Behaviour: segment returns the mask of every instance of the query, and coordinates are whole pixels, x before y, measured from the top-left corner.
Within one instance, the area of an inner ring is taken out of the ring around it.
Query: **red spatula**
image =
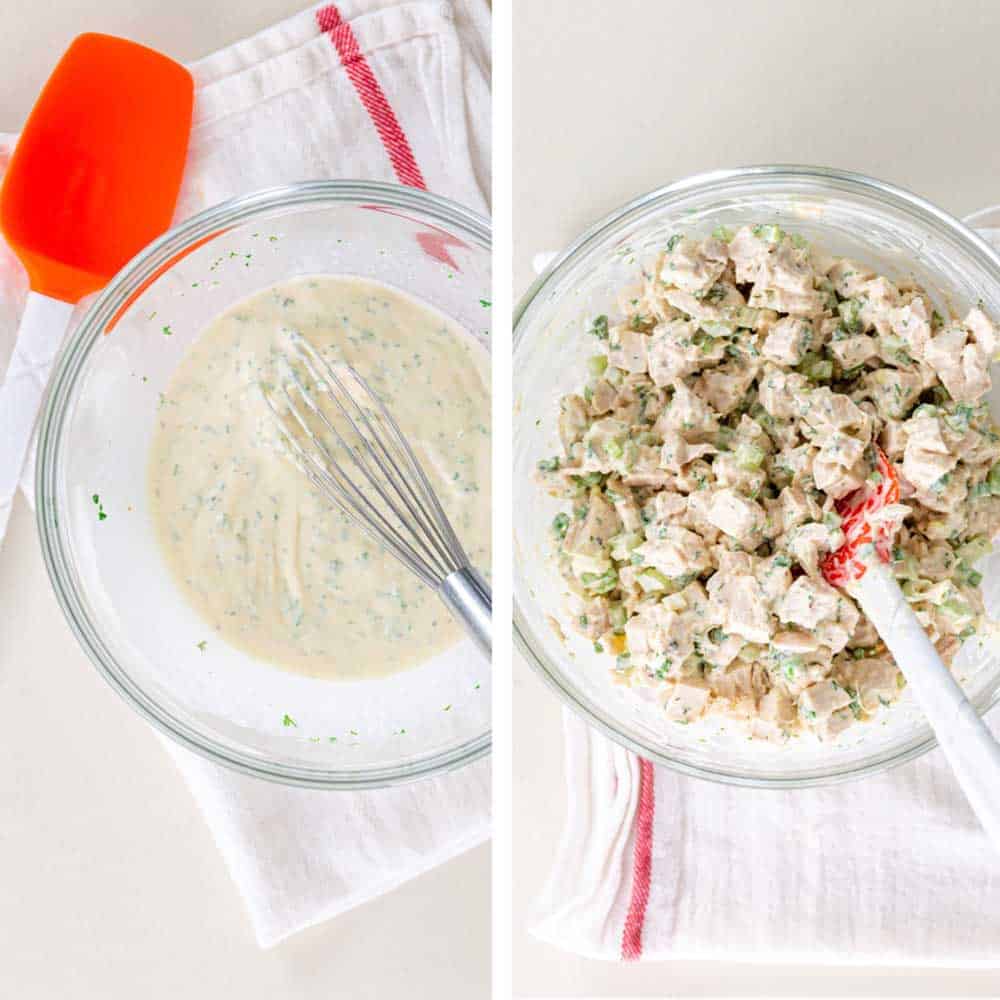
[[[853,493],[836,502],[845,541],[841,548],[825,557],[821,567],[828,583],[844,589],[856,600],[875,627],[908,682],[968,800],[995,845],[1000,849],[1000,746],[950,673],[909,605],[888,563],[890,556],[892,525],[906,510],[893,511],[900,498],[899,480],[895,468],[876,444],[877,476]]]
[[[11,362],[0,392],[0,540],[3,534],[43,395],[45,376],[60,344],[75,301],[105,285],[120,268],[170,224],[180,186],[191,123],[194,84],[188,70],[157,52],[127,40],[100,34],[83,34],[73,42],[50,77],[22,132],[0,190],[0,230],[29,273],[30,290]]]

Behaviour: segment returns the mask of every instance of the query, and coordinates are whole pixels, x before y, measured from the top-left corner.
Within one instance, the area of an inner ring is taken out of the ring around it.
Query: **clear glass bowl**
[[[114,688],[154,724],[188,748],[240,771],[290,784],[326,788],[376,787],[411,780],[467,764],[487,753],[490,745],[490,671],[469,643],[460,643],[428,663],[385,679],[338,684],[296,676],[254,660],[218,640],[199,650],[207,629],[176,590],[158,551],[146,503],[146,462],[159,396],[189,346],[208,322],[235,302],[267,286],[298,275],[331,273],[364,275],[409,292],[453,318],[488,347],[491,237],[488,221],[444,199],[411,189],[367,182],[322,181],[262,191],[209,209],[172,230],[132,261],[99,296],[58,359],[40,429],[36,492],[42,550],[56,594],[82,646]],[[93,497],[96,493],[108,517],[99,521]]]
[[[837,745],[802,737],[782,747],[746,739],[735,724],[707,723],[685,726],[666,722],[656,703],[611,682],[608,657],[599,655],[567,625],[563,603],[564,587],[555,569],[549,525],[560,504],[544,495],[533,479],[536,460],[559,452],[556,422],[558,396],[576,390],[587,379],[586,360],[593,351],[592,337],[584,331],[594,315],[614,312],[618,288],[635,281],[642,263],[649,263],[674,231],[704,236],[717,226],[774,221],[837,254],[848,255],[873,264],[890,277],[914,276],[940,304],[962,310],[981,299],[992,316],[1000,317],[1000,258],[984,241],[957,220],[912,194],[863,176],[814,167],[768,166],[704,174],[676,183],[635,200],[595,225],[554,261],[523,298],[515,314],[513,459],[514,507],[531,513],[514,522],[514,633],[521,650],[564,701],[621,744],[654,761],[701,778],[763,787],[798,787],[858,778],[920,755],[936,745],[929,728],[907,696],[872,723],[850,727]],[[1000,658],[982,644],[968,642],[955,668],[978,710],[985,711],[1000,698]],[[982,565],[987,610],[1000,618],[1000,576],[996,554]],[[995,388],[990,402],[995,414],[1000,396]],[[564,641],[550,619],[561,623]]]

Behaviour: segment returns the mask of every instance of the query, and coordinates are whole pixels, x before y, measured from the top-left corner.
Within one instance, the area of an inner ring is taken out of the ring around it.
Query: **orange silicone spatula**
[[[30,290],[11,362],[0,393],[0,539],[2,535],[44,392],[44,376],[56,354],[75,302],[104,285],[128,260],[169,226],[178,196],[190,132],[194,82],[185,68],[149,48],[112,36],[90,33],[79,36],[65,53],[44,88],[17,143],[0,190],[0,230],[29,273]]]

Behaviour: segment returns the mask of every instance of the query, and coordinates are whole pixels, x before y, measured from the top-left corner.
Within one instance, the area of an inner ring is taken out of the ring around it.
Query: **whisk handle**
[[[491,593],[487,584],[474,569],[466,568],[452,573],[443,580],[438,592],[441,599],[455,618],[463,625],[472,639],[487,659],[491,657],[492,640]]]

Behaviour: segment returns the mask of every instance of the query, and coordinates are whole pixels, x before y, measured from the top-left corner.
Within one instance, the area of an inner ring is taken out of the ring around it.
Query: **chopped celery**
[[[967,404],[960,403],[956,405],[954,412],[945,416],[945,421],[950,428],[957,433],[966,433],[969,429],[975,412],[973,407]]]
[[[853,334],[857,334],[863,331],[863,325],[861,317],[862,303],[856,299],[849,299],[838,304],[838,312],[844,325],[849,332]]]
[[[732,229],[721,225],[715,228],[712,232],[712,237],[719,240],[727,243],[731,241],[735,235]]]
[[[598,354],[589,358],[588,363],[588,369],[592,375],[599,376],[603,374],[607,368],[608,364],[608,359],[606,355]]]
[[[756,225],[752,227],[752,231],[753,235],[770,243],[780,243],[785,235],[784,231],[776,224],[769,224],[765,225]]]
[[[706,354],[711,353],[715,345],[715,340],[713,337],[701,332],[692,337],[691,342],[696,346],[700,347],[701,351]]]
[[[996,463],[990,470],[987,477],[987,481],[993,494],[1000,495],[1000,463]]]
[[[630,561],[631,551],[644,541],[644,537],[641,532],[624,532],[610,538],[608,543],[610,547],[611,557],[618,561]]]
[[[717,433],[715,439],[715,445],[718,449],[726,451],[731,450],[733,440],[735,433],[731,428],[722,426]]]
[[[592,573],[583,573],[580,578],[585,588],[590,592],[596,595],[605,594],[615,589],[618,584],[618,574],[613,568],[600,575]]]
[[[951,599],[942,602],[940,606],[943,610],[956,617],[964,617],[973,615],[972,608],[964,602],[956,599]]]
[[[957,549],[955,554],[959,560],[964,561],[969,567],[992,551],[992,544],[986,536],[975,535]]]
[[[635,578],[645,593],[646,592],[665,589],[670,586],[670,580],[661,572],[655,569],[650,568],[645,570]]]
[[[735,331],[732,326],[721,322],[702,321],[699,328],[713,338],[724,338],[731,337]]]
[[[620,629],[624,628],[627,618],[627,613],[622,603],[612,603],[608,610],[610,623],[614,629]]]
[[[799,364],[798,370],[812,381],[818,382],[829,381],[833,375],[833,362],[816,354],[807,354]]]
[[[604,449],[607,455],[613,459],[620,459],[624,453],[624,449],[622,443],[615,439],[611,439],[604,443]]]
[[[765,456],[765,452],[758,446],[750,442],[742,441],[737,446],[735,453],[735,459],[738,466],[742,469],[748,471],[754,471],[759,469],[763,463]]]

